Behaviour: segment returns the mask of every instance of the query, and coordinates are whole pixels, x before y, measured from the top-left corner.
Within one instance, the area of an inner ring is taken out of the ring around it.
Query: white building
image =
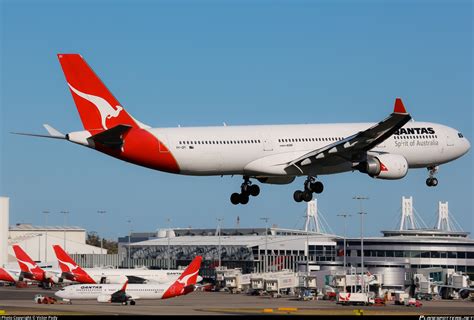
[[[21,246],[32,259],[36,261],[40,261],[44,263],[53,264],[57,263],[55,255],[52,246],[57,244],[62,246],[68,253],[72,254],[76,253],[83,254],[93,253],[97,254],[101,254],[101,248],[86,244],[86,230],[82,228],[74,226],[34,226],[30,224],[18,224],[14,226],[9,226],[9,197],[0,197],[0,267],[8,265],[15,265],[17,262],[13,250],[12,245],[16,244]],[[103,250],[104,254],[108,252]]]
[[[34,261],[49,262],[57,260],[52,247],[54,245],[61,245],[69,254],[86,254],[90,253],[101,254],[101,248],[86,244],[86,230],[76,226],[34,226],[30,224],[18,224],[9,228],[8,251],[8,263],[17,262],[11,245],[16,244],[20,245],[31,257]],[[103,253],[108,253],[104,248]]]

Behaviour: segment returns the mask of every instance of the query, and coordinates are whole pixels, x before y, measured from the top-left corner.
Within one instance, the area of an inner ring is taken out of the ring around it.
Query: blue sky
[[[91,150],[61,141],[14,136],[9,131],[43,132],[42,123],[48,123],[65,132],[83,129],[56,57],[59,52],[81,53],[123,105],[136,118],[155,127],[234,124],[360,122],[381,120],[392,110],[395,97],[401,96],[415,120],[438,122],[457,128],[473,141],[472,1],[103,1],[1,1],[1,7],[0,194],[11,196],[11,222],[44,223],[43,210],[50,210],[49,223],[62,224],[61,209],[70,211],[69,222],[114,238],[130,229],[150,232],[164,225],[170,216],[175,227],[215,227],[217,217],[224,217],[224,226],[233,227],[239,215],[241,226],[263,226],[260,217],[270,217],[270,222],[282,227],[302,227],[305,205],[292,201],[293,190],[301,188],[304,177],[287,186],[262,185],[261,195],[246,206],[232,206],[228,198],[241,184],[241,177],[190,177],[167,174],[124,163]],[[401,181],[374,180],[363,174],[351,173],[321,177],[326,190],[319,198],[320,209],[335,232],[342,233],[342,221],[336,215],[341,212],[354,213],[359,209],[352,195],[361,194],[371,197],[364,205],[368,212],[365,227],[369,235],[379,235],[379,230],[393,228],[398,223],[401,195],[413,195],[416,211],[430,225],[434,224],[438,200],[449,201],[451,212],[466,231],[473,231],[473,161],[471,152],[459,160],[441,167],[438,188],[425,187],[426,170],[413,170]],[[359,222],[354,214],[348,231],[350,235],[359,235]],[[107,210],[105,217],[98,217],[97,210]]]

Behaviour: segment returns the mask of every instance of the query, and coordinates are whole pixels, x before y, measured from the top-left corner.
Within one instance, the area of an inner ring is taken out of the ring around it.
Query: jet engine
[[[407,160],[403,156],[395,154],[380,154],[382,155],[373,156],[367,159],[367,161],[360,163],[358,167],[360,172],[366,173],[370,176],[374,178],[391,180],[398,179],[405,177],[408,171],[408,164]]]

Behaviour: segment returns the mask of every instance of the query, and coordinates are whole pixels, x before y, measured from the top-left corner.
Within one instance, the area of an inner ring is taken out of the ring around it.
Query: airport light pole
[[[267,217],[263,217],[259,219],[265,221],[265,247],[264,264],[264,271],[266,274],[267,270],[267,260],[268,242],[268,224],[269,218]]]
[[[221,266],[221,226],[222,228],[221,223],[224,219],[222,218],[218,218],[216,219],[218,222],[218,238],[219,236],[218,245],[218,263],[219,269]]]
[[[101,237],[101,254],[102,255],[103,255],[103,234]],[[96,212],[100,215],[101,214],[103,215],[107,212],[104,210],[99,210]],[[102,256],[101,256],[101,260],[102,258]]]
[[[66,244],[66,232],[67,218],[67,214],[69,214],[69,211],[64,210],[59,213],[65,214],[64,215],[64,224],[63,228],[64,232],[63,234],[64,240],[64,251],[68,252],[67,251]]]
[[[361,219],[360,226],[361,248],[361,292],[364,293],[365,291],[364,270],[364,249],[363,228],[363,216],[367,214],[367,213],[363,211],[362,202],[362,200],[368,200],[369,198],[365,196],[354,196],[353,199],[355,200],[359,200],[360,206],[360,211],[357,213],[360,214]]]
[[[130,268],[131,260],[131,253],[130,249],[131,239],[131,235],[132,231],[131,226],[131,220],[127,220],[127,221],[129,224],[129,229],[128,246],[128,260],[127,258],[128,263],[126,264],[128,264],[128,268]]]
[[[306,231],[306,243],[307,249],[306,262],[306,266],[307,270],[306,271],[307,277],[306,281],[308,281],[309,271],[309,227]]]
[[[346,224],[347,217],[349,217],[352,215],[343,213],[341,214],[336,215],[344,218],[344,232],[343,247],[344,245],[343,253],[344,257],[343,258],[343,265],[344,275],[347,276],[346,263],[346,250],[347,246],[346,242],[347,236],[346,234],[347,230],[347,222]],[[346,281],[344,287],[344,292],[346,292]]]
[[[43,234],[41,233],[40,233],[37,235],[38,239],[38,261],[41,261],[41,238]]]
[[[51,213],[49,212],[51,211],[45,210],[41,212],[45,215],[45,258],[44,262],[48,261],[47,260],[47,256],[48,246],[47,244],[48,240],[47,223],[47,214]]]
[[[343,262],[343,266],[345,274],[346,274],[346,251],[347,243],[346,245],[347,235],[346,236],[347,228],[347,223],[346,221],[347,217],[351,217],[353,215],[343,213],[341,214],[337,214],[337,216],[345,218],[344,219],[344,234],[343,243],[344,247],[343,251],[344,257]]]
[[[167,267],[169,271],[170,269],[171,262],[170,249],[170,230],[171,226],[170,221],[171,223],[171,218],[167,218],[168,227],[167,232]]]

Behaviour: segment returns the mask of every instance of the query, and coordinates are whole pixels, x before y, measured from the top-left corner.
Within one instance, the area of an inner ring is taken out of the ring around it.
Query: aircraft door
[[[263,134],[261,136],[261,140],[263,143],[263,150],[266,151],[273,151],[273,144],[271,138],[270,139],[269,135]]]
[[[449,148],[450,147],[454,146],[454,142],[452,137],[450,133],[447,133],[446,140],[446,144]]]

